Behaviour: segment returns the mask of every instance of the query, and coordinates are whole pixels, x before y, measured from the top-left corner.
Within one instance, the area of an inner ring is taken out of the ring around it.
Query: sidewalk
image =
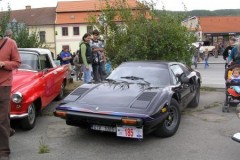
[[[215,56],[210,56],[208,60],[208,63],[211,64],[225,64],[225,60],[224,60],[222,55],[218,55],[218,58],[213,57]],[[200,62],[197,63],[200,64],[204,64],[204,60]]]
[[[212,88],[217,89],[225,89],[225,81],[224,77],[225,71],[225,67],[224,69],[225,62],[222,57],[222,55],[219,55],[218,58],[216,58],[213,56],[209,57],[208,64],[209,62],[209,67],[205,69],[204,66],[204,61],[199,63],[196,70],[200,72],[201,73],[202,81],[202,87]],[[194,68],[193,64],[192,67],[193,68]]]

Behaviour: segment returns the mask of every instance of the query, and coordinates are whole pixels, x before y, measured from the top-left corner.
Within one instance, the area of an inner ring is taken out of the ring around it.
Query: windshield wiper
[[[111,82],[116,82],[116,80],[108,78],[107,77],[106,81]]]
[[[123,77],[119,77],[121,78],[133,80],[140,80],[144,82],[149,85],[151,84],[149,82],[144,80],[144,78],[133,76],[125,76]]]

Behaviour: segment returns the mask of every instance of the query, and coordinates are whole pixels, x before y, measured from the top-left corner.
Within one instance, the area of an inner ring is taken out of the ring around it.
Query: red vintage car
[[[11,103],[10,116],[11,120],[14,119],[19,119],[22,128],[28,130],[32,129],[35,125],[37,112],[41,110],[47,106],[51,102],[56,98],[58,99],[62,99],[64,95],[64,89],[67,83],[68,67],[67,65],[63,66],[57,66],[54,62],[50,51],[46,49],[30,48],[19,49],[22,62],[21,66],[17,70],[13,71],[13,83],[11,95]]]

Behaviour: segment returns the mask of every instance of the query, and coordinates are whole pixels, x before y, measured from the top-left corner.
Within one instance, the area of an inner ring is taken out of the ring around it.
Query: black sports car
[[[132,62],[127,62],[123,63],[112,72],[105,82],[97,84],[83,84],[68,95],[59,106],[57,106],[54,115],[65,119],[68,125],[77,126],[94,130],[110,132],[114,132],[117,136],[143,139],[143,135],[152,132],[156,135],[162,137],[168,137],[174,135],[178,128],[181,117],[180,111],[187,106],[192,107],[197,107],[199,102],[201,78],[200,73],[180,63],[174,62],[146,61],[136,61]]]

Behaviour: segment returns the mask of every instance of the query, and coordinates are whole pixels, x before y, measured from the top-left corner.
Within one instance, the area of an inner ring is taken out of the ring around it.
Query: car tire
[[[198,106],[200,97],[200,88],[198,84],[196,91],[196,92],[193,99],[192,100],[188,105],[189,108],[196,108]]]
[[[178,129],[180,123],[181,117],[181,115],[178,102],[174,99],[172,99],[170,104],[169,106],[169,110],[170,114],[169,115],[160,125],[154,132],[154,133],[156,136],[165,138],[166,137],[170,137],[174,135]]]
[[[37,116],[36,112],[36,108],[34,104],[35,103],[33,103],[29,105],[28,110],[28,116],[21,120],[21,128],[26,129],[24,130],[29,130],[33,128],[34,128],[36,121],[36,116]]]
[[[64,82],[63,84],[62,82],[60,91],[57,97],[56,96],[56,100],[62,100],[64,98],[65,88]]]

